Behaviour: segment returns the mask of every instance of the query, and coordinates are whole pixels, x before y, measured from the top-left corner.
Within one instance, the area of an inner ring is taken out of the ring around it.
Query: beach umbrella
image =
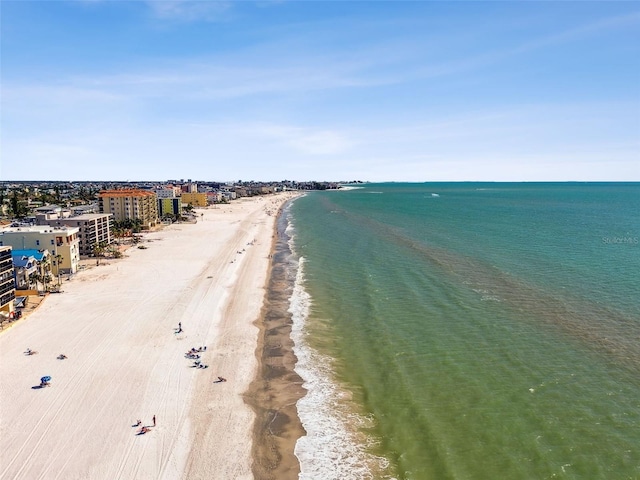
[[[41,382],[49,382],[51,380],[51,376],[45,376],[41,378]]]

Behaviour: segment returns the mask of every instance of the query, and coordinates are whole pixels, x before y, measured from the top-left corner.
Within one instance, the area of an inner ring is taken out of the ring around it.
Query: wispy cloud
[[[165,20],[171,20],[191,22],[196,21],[218,21],[226,19],[229,12],[234,2],[222,0],[147,0],[146,4],[157,18]]]
[[[414,75],[420,78],[429,78],[454,75],[471,71],[493,65],[520,55],[550,47],[559,46],[565,43],[572,42],[600,33],[627,27],[637,27],[640,23],[640,12],[634,12],[630,14],[610,17],[540,37],[505,48],[485,51],[481,53],[446,62],[431,63],[417,70]]]
[[[44,177],[55,178],[61,164],[87,178],[101,176],[106,164],[113,172],[126,171],[131,178],[147,178],[151,169],[144,159],[153,159],[153,170],[168,176],[220,179],[268,175],[302,179],[318,178],[326,172],[343,172],[346,177],[379,180],[422,178],[455,179],[468,170],[470,178],[514,179],[520,165],[521,177],[542,178],[544,173],[588,164],[604,180],[607,160],[614,161],[618,172],[628,172],[639,151],[638,87],[632,83],[629,32],[640,24],[640,12],[611,17],[610,12],[625,9],[597,7],[608,15],[594,22],[592,9],[574,19],[563,9],[564,16],[549,22],[549,12],[528,6],[521,11],[535,10],[541,16],[531,19],[514,6],[499,19],[481,14],[482,25],[472,16],[443,5],[433,10],[448,10],[444,17],[408,17],[417,3],[406,2],[390,17],[377,16],[363,26],[358,1],[316,19],[319,8],[313,7],[306,18],[301,5],[293,5],[285,21],[275,21],[278,13],[225,2],[168,0],[131,4],[122,9],[111,3],[113,17],[136,27],[112,44],[111,26],[96,22],[98,44],[88,46],[76,61],[65,64],[78,51],[72,43],[59,46],[58,57],[3,73],[3,160],[3,176],[19,178],[22,159],[31,159]],[[547,56],[559,63],[565,58],[585,70],[578,73],[547,65]],[[599,38],[605,39],[592,66],[583,49]],[[217,29],[187,23],[234,20],[233,24]],[[140,39],[140,49],[128,57],[129,46]],[[11,65],[18,66],[22,53],[16,50]],[[530,78],[530,72],[545,71],[545,78]],[[598,62],[615,67],[610,71],[598,70]],[[41,44],[31,46],[31,55],[40,52]],[[514,23],[500,26],[505,17]],[[385,13],[397,7],[385,4]],[[80,18],[91,21],[85,10]],[[182,35],[192,36],[181,45]],[[121,48],[114,55],[109,46]],[[220,39],[211,47],[209,38]],[[90,38],[80,31],[77,38]],[[140,9],[148,16],[140,20]]]

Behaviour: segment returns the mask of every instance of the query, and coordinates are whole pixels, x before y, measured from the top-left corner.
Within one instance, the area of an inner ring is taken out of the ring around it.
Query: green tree
[[[21,194],[20,196],[18,191],[14,190],[10,199],[10,205],[12,213],[15,218],[23,218],[28,214],[28,210],[25,204],[25,200]]]
[[[42,280],[44,290],[47,291],[49,290],[49,285],[53,279],[50,273],[46,271],[44,275],[42,275]]]
[[[30,274],[28,278],[28,288],[31,289],[32,285],[35,284],[37,290],[38,286],[38,280],[39,274],[36,272],[34,272]]]
[[[61,284],[61,278],[60,280],[61,274],[61,265],[63,258],[64,257],[60,254],[56,254],[54,258],[55,260],[56,269],[58,284],[58,288]]]
[[[100,258],[104,256],[106,251],[107,243],[103,241],[101,242],[96,242],[93,246],[93,252],[96,258],[96,266],[98,266],[100,262]]]
[[[110,254],[112,258],[120,258],[122,257],[122,253],[118,248],[117,246],[113,245],[109,245],[107,248],[108,253]]]
[[[61,189],[59,185],[55,185],[54,188],[55,195],[54,193],[55,202],[56,202],[59,206],[62,201],[61,193]]]

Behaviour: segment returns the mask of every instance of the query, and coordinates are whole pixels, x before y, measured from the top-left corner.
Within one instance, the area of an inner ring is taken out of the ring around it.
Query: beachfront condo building
[[[182,205],[191,205],[194,207],[205,207],[208,205],[207,200],[207,193],[182,193],[181,197],[182,201]]]
[[[113,215],[113,221],[118,222],[122,222],[128,220],[140,220],[142,229],[149,229],[158,223],[158,213],[157,196],[153,191],[137,189],[123,189],[119,190],[106,190],[99,193],[99,204],[100,212]]]
[[[14,270],[14,282],[16,290],[28,290],[32,282],[32,277],[38,274],[39,265],[36,259],[33,255],[17,254],[15,250],[12,254],[12,259]]]
[[[158,198],[158,210],[160,218],[170,217],[175,218],[180,218],[182,214],[182,202],[180,197],[175,198]]]
[[[0,232],[0,246],[10,246],[16,250],[34,249],[39,250],[49,250],[52,264],[52,271],[54,275],[77,273],[80,258],[79,247],[79,227],[55,227],[44,225],[29,226],[11,227]]]
[[[24,284],[26,281],[27,285],[26,289],[30,289],[33,285],[32,281],[31,274],[35,273],[40,279],[35,282],[36,288],[38,281],[42,282],[44,277],[51,276],[51,272],[52,262],[49,250],[45,250],[27,249],[23,250],[14,248],[12,251],[12,257],[15,271],[16,285],[17,290],[25,289]],[[35,260],[35,271],[33,263]],[[22,267],[23,271],[20,271]]]
[[[65,218],[53,218],[49,217],[42,219],[37,217],[38,224],[44,224],[52,226],[60,226],[77,227],[79,230],[78,238],[80,255],[87,256],[93,254],[94,247],[98,244],[108,245],[112,243],[113,239],[111,233],[112,215],[107,213],[89,213]]]
[[[0,312],[3,312],[3,321],[6,316],[7,319],[14,310],[15,290],[14,271],[12,257],[12,248],[9,246],[0,246]]]

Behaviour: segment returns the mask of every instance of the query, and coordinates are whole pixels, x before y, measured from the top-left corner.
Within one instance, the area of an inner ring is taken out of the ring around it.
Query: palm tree
[[[117,244],[124,236],[124,228],[119,226],[114,226],[111,230],[113,235],[116,240]]]
[[[28,280],[28,286],[30,290],[31,288],[31,287],[35,282],[36,288],[37,290],[38,286],[38,279],[39,275],[38,272],[33,272],[29,275]]]
[[[43,288],[44,292],[49,290],[48,284],[52,281],[52,277],[50,273],[47,271],[43,274],[38,276],[39,281],[43,284]]]
[[[132,233],[138,233],[141,231],[143,222],[142,221],[140,218],[134,218],[132,222]]]
[[[61,271],[61,263],[64,257],[60,254],[56,254],[54,258],[55,258],[56,262],[56,268],[58,283],[58,287],[60,286],[61,282],[60,277]]]
[[[100,257],[103,257],[105,253],[107,244],[107,243],[103,241],[101,242],[96,242],[93,246],[93,252],[96,258],[96,266],[98,266],[100,261]]]

